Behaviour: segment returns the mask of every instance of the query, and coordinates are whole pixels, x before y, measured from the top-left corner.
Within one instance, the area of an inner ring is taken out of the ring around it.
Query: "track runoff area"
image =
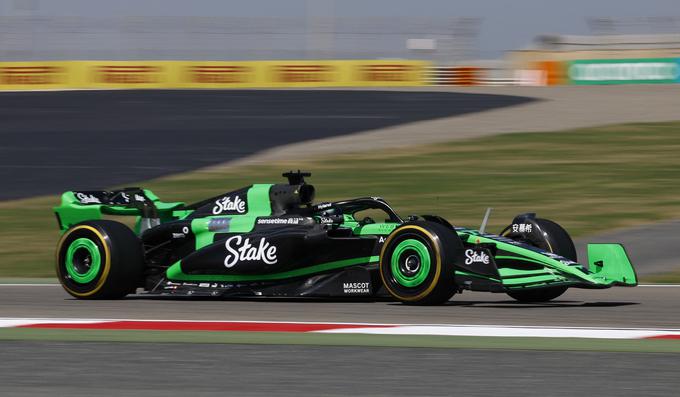
[[[145,299],[139,295],[121,302],[127,309],[115,313],[117,318],[106,318],[107,306],[75,309],[83,303],[62,297],[59,284],[0,284],[0,292],[9,293],[13,290],[58,301],[49,305],[55,310],[45,310],[43,299],[25,298],[0,310],[0,340],[52,340],[75,341],[217,343],[238,344],[289,344],[312,345],[476,348],[547,350],[670,352],[680,353],[680,327],[676,327],[669,305],[655,303],[666,301],[680,286],[654,284],[626,290],[631,299],[618,303],[620,296],[610,296],[614,301],[599,301],[604,297],[576,294],[546,307],[512,304],[484,294],[485,302],[478,301],[481,296],[468,296],[450,305],[429,308],[409,307],[390,302],[363,303],[355,302],[293,302],[219,301],[208,300],[175,302],[161,299]],[[470,313],[468,304],[478,305],[488,316],[482,321]],[[253,310],[271,305],[289,313],[276,316],[268,308],[255,317]],[[593,317],[611,315],[608,320],[598,323]],[[411,313],[410,320],[406,322],[403,311]],[[337,310],[344,312],[346,316],[335,316]],[[191,315],[198,312],[206,315]]]

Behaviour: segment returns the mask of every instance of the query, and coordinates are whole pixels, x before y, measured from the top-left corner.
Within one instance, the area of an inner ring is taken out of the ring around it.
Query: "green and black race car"
[[[284,184],[256,184],[193,204],[161,202],[150,190],[134,188],[111,191],[70,191],[63,194],[61,204],[55,210],[62,235],[57,248],[57,274],[66,291],[77,298],[109,299],[121,298],[142,288],[149,294],[234,297],[245,296],[328,297],[391,297],[401,302],[415,304],[442,304],[462,290],[501,292],[523,302],[548,301],[561,295],[569,288],[607,288],[613,286],[635,286],[638,280],[622,244],[588,244],[588,266],[578,263],[573,242],[567,232],[555,222],[528,214],[518,215],[499,235],[453,226],[441,217],[430,215],[401,217],[381,198],[369,197],[333,202],[313,203],[315,188],[303,179],[311,174],[298,172],[283,173],[289,180]],[[133,228],[102,217],[126,215],[137,216]]]

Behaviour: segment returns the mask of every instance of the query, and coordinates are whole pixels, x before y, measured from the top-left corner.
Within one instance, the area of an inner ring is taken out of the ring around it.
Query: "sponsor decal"
[[[680,65],[676,59],[668,58],[661,58],[659,59],[628,59],[606,60],[579,60],[570,62],[568,69],[568,75],[571,81],[576,84],[624,84],[628,83],[673,82],[677,81],[680,76]]]
[[[478,251],[473,249],[467,249],[465,252],[465,258],[466,256],[465,263],[467,265],[471,265],[475,263],[490,264],[490,258],[488,254],[482,250]]]
[[[335,67],[330,65],[280,65],[275,68],[276,81],[283,83],[301,83],[324,82],[333,82],[333,72],[335,71]]]
[[[76,198],[80,201],[81,204],[90,204],[94,203],[99,204],[101,203],[100,199],[91,194],[87,194],[78,192],[79,193],[75,193]]]
[[[251,80],[252,68],[247,66],[234,65],[212,66],[205,65],[203,66],[194,66],[189,68],[189,79],[192,83],[211,84],[231,84],[246,83]]]
[[[562,264],[569,265],[577,264],[577,263],[566,258],[562,256],[547,251],[543,251],[542,254],[550,258],[558,261],[562,263]]]
[[[382,244],[383,242],[384,244],[386,240],[385,237],[381,236],[380,236],[378,242]]]
[[[244,239],[241,235],[237,235],[226,240],[225,244],[228,254],[225,258],[224,263],[225,267],[230,268],[239,262],[250,261],[261,261],[267,264],[273,264],[277,263],[277,247],[266,241],[266,238],[261,238],[257,246],[253,245],[248,237]]]
[[[210,219],[208,223],[208,230],[212,232],[227,232],[230,230],[230,226],[231,218],[216,218],[214,219]]]
[[[292,218],[260,218],[257,220],[257,224],[262,225],[297,225],[304,222],[305,218],[297,217]]]
[[[137,194],[134,195],[134,200],[139,202],[143,202],[145,201],[145,197],[141,195]],[[130,195],[127,195],[129,194],[122,192],[124,193],[121,193],[122,198],[124,199],[126,203],[129,203],[130,201]]]
[[[246,202],[241,199],[240,196],[237,195],[232,197],[226,196],[222,198],[215,201],[215,205],[212,210],[213,215],[217,215],[226,212],[235,212],[241,214],[246,212]]]
[[[370,293],[370,282],[350,282],[348,283],[343,283],[343,292],[346,294],[366,294]]]
[[[320,203],[316,205],[317,210],[321,210],[326,208],[331,207],[332,203],[327,202],[325,203]]]
[[[386,65],[365,65],[360,67],[360,80],[364,81],[379,82],[409,82],[415,79],[415,73],[418,68],[412,65],[398,64]]]
[[[7,85],[35,85],[58,84],[63,82],[64,69],[56,66],[6,66],[4,67],[0,67],[0,84]]]
[[[515,233],[531,233],[533,229],[533,225],[531,224],[512,224],[512,232]]]
[[[505,237],[493,234],[483,234],[482,236],[498,241],[510,244],[517,245],[523,245],[523,244],[515,240]],[[477,245],[478,243],[479,245],[480,241],[478,238],[476,241]]]
[[[160,82],[160,78],[159,74],[162,72],[162,68],[157,66],[143,65],[104,65],[96,68],[96,82],[111,84],[151,84]]]
[[[173,239],[177,239],[186,238],[186,237],[189,233],[189,227],[185,226],[184,226],[181,231],[180,233],[174,232],[172,233],[172,237]]]

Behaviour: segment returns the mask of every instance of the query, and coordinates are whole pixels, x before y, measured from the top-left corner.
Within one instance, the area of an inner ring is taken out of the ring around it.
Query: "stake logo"
[[[246,202],[241,199],[237,194],[233,199],[229,196],[216,200],[212,212],[215,215],[217,215],[227,211],[235,212],[241,214],[246,212]]]
[[[479,263],[488,264],[490,263],[490,257],[483,251],[476,251],[472,249],[468,249],[464,252],[466,257],[465,262],[466,265],[471,265],[475,263]]]
[[[239,235],[230,238],[225,242],[225,246],[229,254],[225,257],[224,264],[226,268],[231,268],[239,262],[242,261],[261,261],[267,264],[273,264],[277,263],[277,247],[267,242],[265,238],[261,238],[257,246],[253,245],[248,238],[243,239],[243,237]]]
[[[91,194],[90,195],[83,193],[78,192],[77,194],[76,192],[76,198],[83,204],[97,203],[98,204],[102,202],[98,199],[98,198]]]

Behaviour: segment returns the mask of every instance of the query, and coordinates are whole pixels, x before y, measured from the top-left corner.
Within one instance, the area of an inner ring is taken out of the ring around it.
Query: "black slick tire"
[[[543,241],[535,241],[531,244],[543,249],[577,262],[577,256],[574,244],[567,231],[558,224],[550,220],[538,218],[534,221],[540,228],[544,232]],[[557,298],[566,292],[569,287],[564,286],[510,291],[506,294],[519,302],[526,303],[532,303],[547,302]]]
[[[462,241],[454,231],[439,224],[425,221],[417,221],[402,225],[393,231],[388,237],[381,250],[379,270],[383,285],[393,298],[406,304],[421,305],[436,305],[445,303],[457,292],[454,264],[463,249]]]
[[[59,281],[69,294],[80,299],[119,299],[130,293],[134,292],[141,282],[143,277],[143,251],[141,242],[134,232],[123,224],[109,220],[85,221],[73,226],[66,231],[58,242],[56,253],[56,270]]]

